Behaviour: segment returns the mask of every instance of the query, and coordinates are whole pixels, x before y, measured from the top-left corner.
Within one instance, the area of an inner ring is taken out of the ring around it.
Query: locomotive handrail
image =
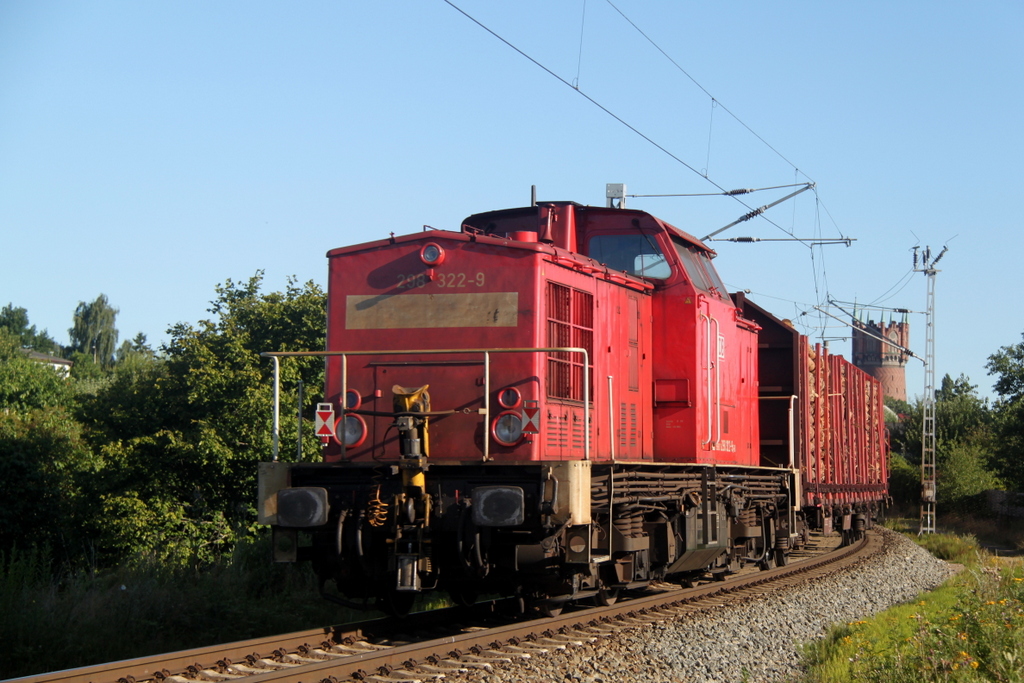
[[[340,356],[342,360],[342,380],[339,422],[344,426],[345,407],[347,392],[347,356],[397,355],[483,354],[485,374],[484,397],[484,406],[479,413],[484,416],[485,426],[484,434],[488,433],[487,422],[490,418],[490,353],[583,353],[584,454],[583,459],[590,460],[590,407],[589,354],[586,349],[579,347],[542,347],[538,348],[449,349],[399,350],[351,351],[295,351],[261,352],[260,357],[272,358],[274,375],[273,396],[273,461],[278,461],[279,455],[280,425],[280,358],[295,357],[319,357]],[[490,438],[483,438],[483,460],[488,462]]]

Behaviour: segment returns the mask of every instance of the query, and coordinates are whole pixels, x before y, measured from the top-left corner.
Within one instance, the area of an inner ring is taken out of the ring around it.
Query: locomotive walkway
[[[336,683],[349,680],[406,683],[452,677],[477,669],[490,671],[494,664],[545,656],[550,651],[582,646],[627,629],[668,621],[696,611],[750,599],[864,562],[882,548],[882,535],[869,531],[861,542],[844,548],[835,548],[839,538],[812,535],[808,549],[793,556],[789,564],[766,571],[745,571],[726,581],[708,581],[687,589],[664,583],[607,607],[578,607],[559,616],[494,625],[454,625],[448,611],[422,613],[400,623],[402,631],[421,634],[412,636],[387,633],[372,624],[325,628],[15,679],[10,683],[175,683],[216,682],[244,678],[256,683]]]

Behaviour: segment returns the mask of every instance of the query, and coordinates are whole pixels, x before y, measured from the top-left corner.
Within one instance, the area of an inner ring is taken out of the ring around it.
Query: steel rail
[[[440,660],[453,660],[448,664],[455,667],[461,658],[477,653],[490,652],[492,657],[501,655],[501,648],[525,641],[543,641],[561,632],[563,640],[574,640],[571,634],[589,626],[615,627],[617,620],[627,625],[637,618],[660,620],[658,610],[669,610],[664,618],[670,618],[681,610],[696,610],[707,604],[722,604],[742,596],[772,590],[788,581],[798,581],[836,571],[837,565],[856,563],[882,546],[882,536],[869,531],[859,543],[789,565],[691,588],[677,588],[638,597],[609,606],[575,610],[556,617],[535,619],[414,643],[400,645],[258,673],[245,678],[258,683],[334,683],[338,681],[364,678]],[[139,683],[148,680],[181,682],[187,678],[198,681],[212,680],[196,672],[223,669],[228,662],[238,663],[277,656],[286,652],[307,651],[364,638],[366,634],[359,628],[330,627],[197,649],[13,679],[9,683]]]
[[[221,660],[243,661],[252,653],[264,653],[269,654],[278,649],[296,650],[304,645],[318,644],[326,640],[338,642],[347,637],[361,637],[357,629],[349,630],[333,627],[326,627],[280,635],[253,639],[220,645],[216,645],[153,656],[146,656],[102,664],[11,679],[3,683],[113,683],[119,681],[142,681],[162,675],[164,671],[179,672],[199,662],[214,663]]]

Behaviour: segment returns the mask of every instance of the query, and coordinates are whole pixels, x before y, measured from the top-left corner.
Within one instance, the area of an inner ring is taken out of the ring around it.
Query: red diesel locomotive
[[[554,202],[469,216],[459,232],[431,230],[330,251],[325,400],[337,418],[337,434],[324,448],[323,461],[261,464],[259,518],[273,527],[276,561],[311,560],[323,582],[335,581],[338,602],[406,611],[417,593],[440,589],[465,602],[484,594],[510,595],[549,613],[580,597],[612,601],[620,589],[711,572],[729,572],[748,562],[767,569],[805,542],[808,528],[834,528],[852,540],[871,524],[887,496],[886,444],[880,383],[802,336],[741,294],[729,295],[712,262],[715,253],[701,241],[643,211]]]

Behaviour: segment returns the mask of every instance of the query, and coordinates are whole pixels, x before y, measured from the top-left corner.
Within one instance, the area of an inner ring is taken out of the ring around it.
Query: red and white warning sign
[[[525,401],[523,411],[523,426],[522,433],[527,434],[539,434],[539,408],[538,401]]]
[[[335,435],[334,426],[335,424],[333,403],[317,403],[315,422],[315,434],[319,437],[331,437]]]

